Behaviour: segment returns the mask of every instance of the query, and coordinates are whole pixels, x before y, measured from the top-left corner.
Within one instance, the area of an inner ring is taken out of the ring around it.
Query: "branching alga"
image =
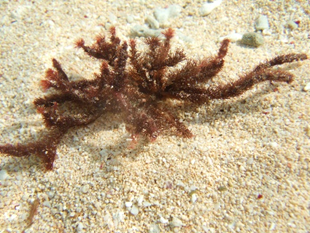
[[[171,39],[175,32],[170,28],[163,33],[165,39],[153,38],[146,38],[144,41],[148,47],[147,51],[139,52],[135,40],[131,39],[129,43],[123,42],[116,36],[115,28],[111,27],[109,40],[104,36],[98,36],[95,43],[91,46],[86,46],[83,39],[76,41],[76,46],[82,49],[90,56],[97,59],[101,62],[100,73],[90,80],[71,81],[56,59],[52,59],[53,68],[46,71],[45,79],[40,82],[44,91],[51,89],[55,90],[45,96],[34,100],[34,104],[37,110],[42,116],[47,130],[45,134],[36,141],[21,143],[0,145],[0,152],[9,155],[19,157],[34,155],[41,157],[47,169],[51,170],[56,157],[56,150],[62,138],[72,127],[88,125],[106,113],[110,112],[120,114],[133,139],[142,136],[152,141],[165,131],[169,129],[178,136],[189,138],[193,135],[186,125],[178,119],[172,110],[171,99],[198,105],[208,104],[212,99],[226,99],[238,96],[250,89],[256,84],[266,81],[292,83],[293,75],[287,71],[271,69],[274,66],[307,59],[307,54],[288,54],[279,56],[258,65],[251,71],[232,82],[226,84],[206,87],[201,84],[212,83],[214,78],[221,70],[224,64],[224,59],[228,50],[229,40],[223,40],[216,56],[198,60],[187,58],[182,49],[171,50]],[[77,111],[73,112],[65,107],[69,103],[75,107]]]

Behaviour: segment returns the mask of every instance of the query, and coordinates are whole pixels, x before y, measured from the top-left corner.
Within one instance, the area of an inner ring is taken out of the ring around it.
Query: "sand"
[[[72,129],[61,142],[53,171],[45,172],[40,160],[32,156],[28,158],[14,158],[0,154],[0,232],[94,232],[310,232],[310,226],[310,92],[303,90],[310,81],[310,61],[281,66],[295,74],[294,83],[261,84],[239,97],[223,101],[218,100],[196,108],[181,108],[179,115],[196,137],[185,139],[170,135],[161,135],[155,142],[143,145],[133,150],[127,149],[130,136],[119,118],[111,114],[84,128]],[[198,58],[216,54],[219,46],[219,38],[233,32],[242,33],[254,31],[254,21],[261,13],[268,16],[270,30],[264,34],[265,44],[257,49],[231,42],[224,69],[213,82],[222,83],[236,79],[259,63],[280,54],[292,53],[309,53],[310,43],[310,13],[309,0],[283,1],[246,0],[224,1],[207,16],[201,17],[198,12],[203,1],[53,1],[7,1],[0,2],[1,21],[0,34],[0,123],[0,143],[18,142],[37,137],[38,132],[43,129],[41,117],[35,110],[32,101],[43,94],[38,85],[46,69],[51,67],[51,58],[59,60],[67,73],[75,77],[91,78],[93,73],[98,71],[99,63],[89,58],[73,46],[76,40],[83,37],[89,45],[97,34],[104,34],[108,25],[116,25],[119,37],[127,39],[132,25],[143,24],[146,16],[151,15],[155,8],[178,4],[183,7],[180,16],[170,21],[172,27],[194,41],[190,44],[179,38],[174,38],[173,44],[185,49],[188,56]],[[299,21],[299,27],[293,31],[283,27],[290,20]]]

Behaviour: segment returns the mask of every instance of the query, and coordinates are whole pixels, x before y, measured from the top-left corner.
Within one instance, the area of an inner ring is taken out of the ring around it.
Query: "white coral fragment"
[[[209,14],[217,7],[222,3],[222,0],[215,0],[217,1],[209,2],[204,3],[200,9],[200,14],[201,16],[205,16]]]

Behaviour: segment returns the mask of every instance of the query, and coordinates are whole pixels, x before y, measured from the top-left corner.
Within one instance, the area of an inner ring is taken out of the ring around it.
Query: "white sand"
[[[310,60],[286,67],[296,76],[292,84],[279,83],[272,86],[268,83],[261,84],[240,97],[224,101],[219,100],[197,109],[180,109],[180,116],[196,136],[192,139],[184,139],[173,136],[160,136],[155,142],[130,152],[126,147],[129,136],[120,120],[110,115],[85,128],[71,130],[64,138],[59,148],[53,171],[45,173],[39,160],[34,157],[21,159],[0,155],[0,232],[20,232],[25,229],[32,202],[39,197],[38,213],[34,216],[32,226],[25,232],[167,232],[171,231],[192,232],[310,232],[310,220],[310,92],[304,92],[303,88],[310,82]],[[200,57],[215,54],[219,46],[218,38],[234,31],[241,33],[254,30],[254,21],[261,13],[268,16],[271,34],[265,36],[265,45],[256,49],[245,47],[235,43],[230,44],[225,66],[216,81],[224,82],[250,70],[261,61],[285,53],[309,53],[310,43],[310,8],[307,0],[291,1],[240,0],[225,1],[208,16],[202,17],[197,13],[202,1],[149,1],[127,1],[57,1],[53,4],[46,1],[20,1],[0,2],[0,49],[1,53],[0,72],[0,143],[21,141],[33,137],[43,128],[41,118],[32,105],[33,99],[43,95],[38,85],[53,57],[59,60],[68,74],[90,78],[93,73],[98,71],[99,64],[74,48],[74,41],[83,37],[88,45],[98,33],[105,33],[104,25],[108,22],[111,14],[117,17],[115,25],[119,36],[124,40],[133,24],[142,24],[146,15],[151,14],[156,7],[164,7],[174,3],[183,6],[182,14],[172,22],[172,26],[181,30],[183,34],[192,38],[194,42],[189,45],[176,38],[173,43],[184,48],[189,56]],[[299,28],[293,31],[282,28],[288,20],[300,21]],[[134,16],[134,22],[128,25],[125,18],[129,15]]]

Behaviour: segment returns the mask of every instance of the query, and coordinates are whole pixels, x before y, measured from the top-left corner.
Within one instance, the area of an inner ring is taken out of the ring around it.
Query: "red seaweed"
[[[168,29],[163,33],[165,40],[155,37],[143,40],[149,49],[141,52],[137,50],[136,41],[132,39],[127,42],[122,42],[116,35],[115,27],[111,27],[109,40],[104,36],[98,36],[93,46],[87,46],[82,38],[76,41],[76,47],[82,49],[90,56],[101,62],[100,73],[95,75],[93,79],[84,79],[72,82],[56,59],[52,59],[53,68],[46,71],[45,79],[40,82],[43,91],[54,90],[54,92],[33,100],[38,113],[42,115],[46,130],[45,134],[36,141],[21,143],[0,145],[0,152],[9,155],[19,157],[34,155],[39,156],[43,161],[47,170],[51,170],[56,157],[56,150],[63,136],[73,127],[88,125],[106,113],[111,112],[120,114],[128,130],[134,139],[140,135],[152,141],[165,131],[172,130],[174,134],[190,139],[193,135],[186,125],[178,119],[173,110],[171,99],[175,99],[184,102],[198,105],[207,104],[213,99],[225,99],[238,96],[250,89],[256,84],[266,81],[292,83],[293,75],[287,71],[271,69],[273,66],[307,59],[307,54],[290,54],[278,56],[257,66],[254,70],[227,84],[207,87],[200,85],[208,82],[212,83],[214,78],[221,70],[224,64],[224,59],[228,50],[229,40],[224,40],[221,44],[217,55],[200,60],[188,59],[182,49],[171,50],[171,39],[174,35],[174,30]],[[67,102],[76,107],[75,112],[65,107]]]

